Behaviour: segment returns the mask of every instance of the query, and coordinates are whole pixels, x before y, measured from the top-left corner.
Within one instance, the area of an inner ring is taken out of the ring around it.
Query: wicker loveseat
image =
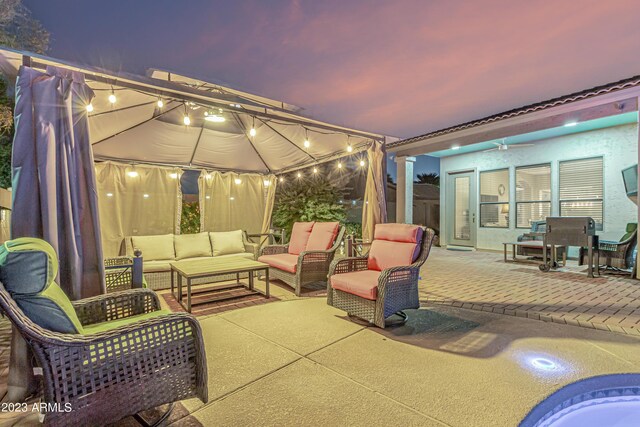
[[[374,233],[374,237],[368,256],[347,258],[336,260],[331,264],[327,289],[327,303],[346,312],[350,315],[372,323],[381,328],[385,328],[385,319],[396,313],[406,320],[406,315],[401,311],[407,309],[416,309],[420,307],[418,289],[419,271],[429,254],[435,234],[432,229],[406,224],[377,224]]]
[[[156,290],[171,288],[171,271],[170,262],[179,260],[215,258],[245,258],[253,260],[257,258],[259,245],[248,241],[246,232],[239,230],[225,232],[206,232],[194,234],[175,235],[171,234],[152,236],[132,236],[125,238],[123,246],[124,255],[132,257],[136,249],[142,251],[144,278],[149,288]],[[226,275],[211,279],[195,279],[194,284],[216,281],[223,281],[237,279],[236,275]]]
[[[0,249],[0,307],[27,343],[43,373],[43,399],[48,406],[61,408],[45,414],[45,425],[105,425],[150,408],[188,398],[197,397],[207,403],[207,374],[206,359],[200,326],[195,318],[185,313],[172,314],[160,309],[160,304],[154,292],[146,289],[129,290],[71,302],[54,280],[57,273],[57,260],[54,249],[43,240],[24,238],[6,242]]]
[[[272,279],[278,279],[294,288],[296,296],[300,296],[302,288],[306,285],[319,282],[326,283],[328,271],[336,251],[344,236],[345,229],[336,222],[300,222],[294,224],[288,245],[271,245],[264,247],[258,260],[270,265],[269,274]]]

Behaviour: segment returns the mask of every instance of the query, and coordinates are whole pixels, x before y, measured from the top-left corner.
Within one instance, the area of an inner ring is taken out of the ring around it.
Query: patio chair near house
[[[615,241],[599,240],[598,245],[598,250],[599,264],[604,265],[607,270],[627,270],[632,268],[635,261],[634,256],[634,250],[637,245],[637,223],[627,223],[625,233],[619,241]],[[587,248],[580,248],[579,262],[582,266],[587,263]]]
[[[271,245],[264,247],[258,261],[269,264],[269,270],[270,278],[280,280],[295,289],[296,296],[300,296],[303,287],[310,284],[319,282],[326,283],[328,271],[336,251],[344,237],[345,229],[337,222],[296,222],[293,227],[290,240],[288,245]]]
[[[0,250],[0,307],[28,344],[43,372],[43,401],[51,407],[55,405],[63,410],[47,412],[45,416],[45,425],[81,425],[108,424],[157,406],[192,397],[207,401],[207,368],[201,330],[197,319],[185,313],[171,313],[160,309],[160,303],[155,293],[147,289],[134,289],[71,302],[54,280],[57,274],[58,262],[54,249],[41,239],[19,238],[5,243]]]
[[[373,241],[367,256],[346,258],[335,260],[330,267],[327,289],[327,303],[346,312],[351,316],[365,320],[381,328],[385,328],[385,319],[396,313],[406,320],[406,316],[403,310],[420,308],[418,289],[419,271],[429,254],[435,235],[434,230],[415,225],[399,224],[378,224],[375,228]]]

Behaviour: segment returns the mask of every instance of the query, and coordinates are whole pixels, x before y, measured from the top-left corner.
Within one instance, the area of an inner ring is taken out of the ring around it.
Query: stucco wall
[[[520,148],[504,152],[477,152],[448,157],[441,159],[441,242],[448,242],[446,200],[447,172],[476,169],[476,195],[478,191],[479,179],[478,172],[508,167],[510,171],[510,229],[480,228],[476,220],[477,249],[502,249],[502,243],[512,241],[527,230],[515,228],[515,167],[543,163],[551,163],[551,185],[552,191],[551,216],[558,215],[558,169],[560,161],[598,156],[602,156],[604,161],[604,218],[603,229],[599,234],[605,239],[619,239],[623,234],[627,222],[637,222],[637,209],[635,204],[626,197],[621,170],[637,163],[638,137],[637,123],[559,137],[536,142],[532,147]],[[477,205],[476,212],[480,212]]]

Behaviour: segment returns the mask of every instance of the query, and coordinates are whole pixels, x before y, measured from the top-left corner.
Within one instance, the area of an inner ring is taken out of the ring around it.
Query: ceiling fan
[[[499,151],[505,151],[518,148],[523,148],[535,145],[533,144],[521,144],[507,145],[506,143],[506,139],[503,139],[499,142],[493,142],[493,144],[497,147],[482,151],[484,152]]]

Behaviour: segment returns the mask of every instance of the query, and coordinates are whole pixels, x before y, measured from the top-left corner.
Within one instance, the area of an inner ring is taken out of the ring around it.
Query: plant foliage
[[[289,236],[294,222],[317,221],[323,222],[332,221],[344,222],[346,218],[346,209],[340,202],[344,192],[332,183],[328,177],[320,175],[309,179],[303,179],[291,180],[285,184],[279,186],[276,196],[273,217],[273,224],[286,230]]]
[[[182,202],[181,234],[194,234],[200,232],[200,216],[199,203],[200,202],[196,201],[188,203],[189,202]]]

